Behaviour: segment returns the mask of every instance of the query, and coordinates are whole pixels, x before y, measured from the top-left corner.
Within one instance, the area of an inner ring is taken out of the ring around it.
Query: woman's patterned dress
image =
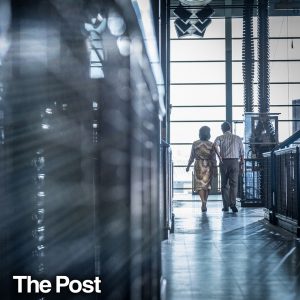
[[[208,141],[204,141],[198,140],[193,143],[190,157],[189,161],[189,165],[191,165],[195,159],[194,168],[194,177],[195,189],[198,193],[201,190],[211,190],[211,182],[213,173],[213,169],[216,165],[216,155],[214,146],[212,142]]]

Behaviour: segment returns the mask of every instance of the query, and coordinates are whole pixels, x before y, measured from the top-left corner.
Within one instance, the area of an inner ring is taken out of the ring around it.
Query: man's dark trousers
[[[239,163],[238,159],[223,159],[223,163],[220,164],[221,180],[221,190],[222,194],[223,206],[226,210],[227,209],[229,205],[231,207],[236,205],[236,200],[238,188],[239,165]]]

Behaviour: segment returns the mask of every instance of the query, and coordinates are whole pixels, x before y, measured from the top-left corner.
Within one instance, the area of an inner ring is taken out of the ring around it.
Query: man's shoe
[[[222,208],[223,213],[224,212],[228,212],[230,210],[227,208]]]
[[[231,206],[231,208],[233,213],[237,213],[238,211],[237,207],[235,205]]]

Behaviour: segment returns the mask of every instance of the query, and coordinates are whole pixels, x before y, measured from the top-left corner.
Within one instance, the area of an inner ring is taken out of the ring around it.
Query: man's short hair
[[[226,132],[231,130],[231,126],[229,122],[225,121],[227,122],[222,123],[221,128],[223,132]]]

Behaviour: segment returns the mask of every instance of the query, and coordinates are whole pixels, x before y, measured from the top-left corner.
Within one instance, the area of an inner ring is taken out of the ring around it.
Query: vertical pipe
[[[170,113],[171,115],[170,106],[170,77],[171,79],[170,72],[170,0],[166,0],[166,43],[167,47],[166,52],[166,79],[165,77],[166,83],[166,142],[170,144]]]
[[[168,51],[167,53],[168,45],[168,18],[168,0],[161,0],[160,3],[160,26],[159,47],[160,59],[165,85],[165,104],[166,110],[168,107],[168,76],[169,78],[168,71]],[[167,141],[168,114],[167,110],[167,114],[164,116],[161,131],[162,129],[162,134],[161,138],[165,141]]]
[[[254,69],[254,51],[253,28],[253,4],[254,0],[244,0],[243,17],[243,70],[244,92],[244,112],[253,112],[253,91]]]
[[[168,0],[160,0],[161,7],[160,12],[161,12],[160,19],[161,30],[160,41],[160,54],[162,67],[165,83],[165,104],[167,111],[162,123],[162,136],[161,147],[162,173],[163,203],[162,230],[162,239],[167,239],[168,236],[166,222],[167,224],[168,200],[168,171],[166,165],[166,151],[168,144],[166,141],[170,139],[168,138],[169,134],[169,109],[169,70],[169,33],[168,35],[169,29],[169,11]]]
[[[259,113],[264,114],[269,113],[270,109],[270,86],[269,81],[270,77],[269,54],[270,49],[269,42],[269,15],[268,11],[269,5],[269,0],[259,0],[258,3],[258,63],[258,109]],[[269,136],[270,142],[276,142],[276,135],[275,128],[268,117],[261,122],[260,121],[257,127],[263,124]]]
[[[271,151],[270,159],[271,169],[271,198],[272,196],[271,203],[270,221],[272,224],[276,224],[276,216],[277,208],[276,189],[276,182],[277,178],[276,173],[276,155],[274,151]]]
[[[269,81],[269,21],[268,10],[269,0],[259,0],[258,3],[258,57],[259,61],[258,70],[258,83],[259,113],[268,113],[269,111],[270,100]]]
[[[300,237],[300,154],[299,147],[297,147],[296,150],[296,159],[294,169],[296,173],[295,175],[296,181],[296,191],[297,211],[297,226],[298,224],[297,231],[297,237]]]
[[[226,60],[226,67],[225,65],[226,71],[226,121],[232,124],[232,27],[231,8],[225,8],[225,42],[226,52],[225,56]],[[226,6],[230,7],[232,4],[232,0],[225,0]]]

